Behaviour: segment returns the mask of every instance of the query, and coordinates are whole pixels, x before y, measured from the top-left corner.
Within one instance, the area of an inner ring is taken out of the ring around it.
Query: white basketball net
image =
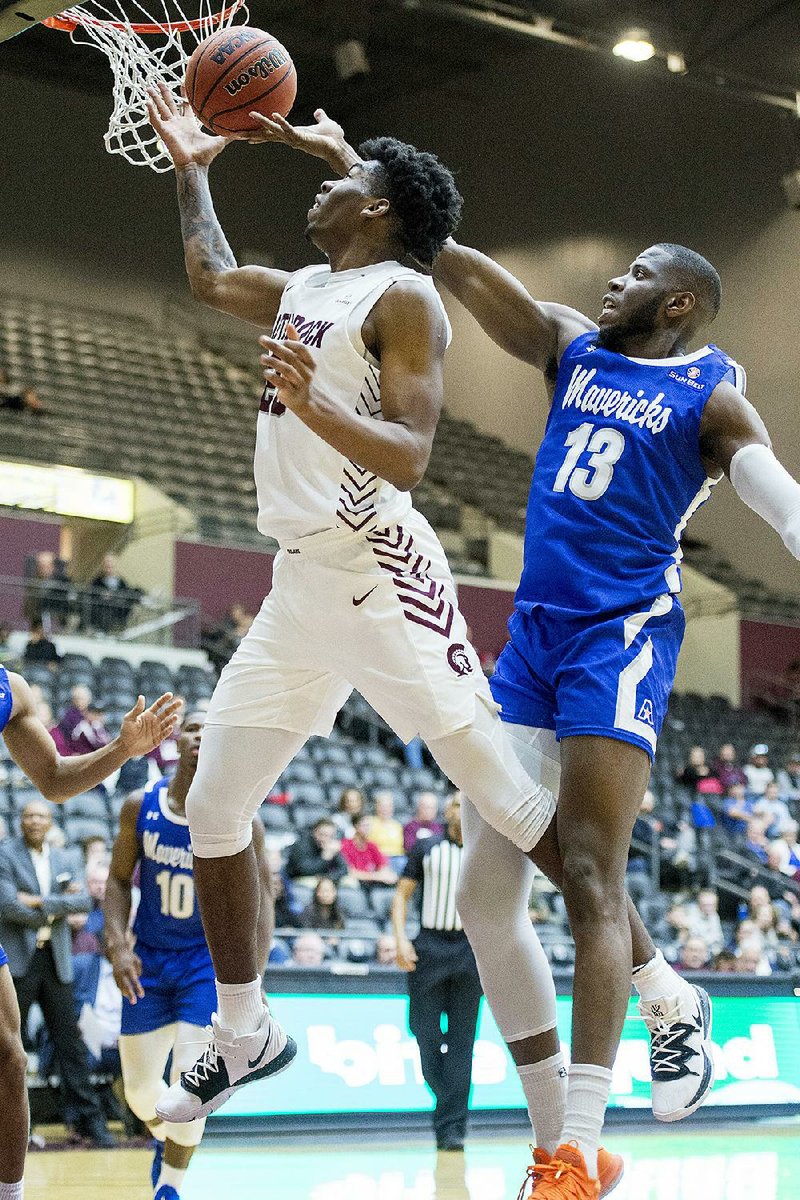
[[[221,0],[217,9],[212,7],[213,0],[195,0],[191,16],[185,13],[179,0],[153,0],[161,6],[154,17],[136,0],[126,0],[125,10],[117,0],[108,0],[109,8],[98,0],[88,0],[87,4],[75,6],[59,14],[60,18],[78,23],[70,35],[73,43],[96,46],[108,57],[114,77],[113,109],[104,141],[107,152],[122,155],[131,165],[146,166],[160,173],[172,170],[172,161],[149,122],[146,106],[146,89],[163,81],[178,98],[188,60],[197,45],[216,30],[231,25],[236,17],[247,19],[248,11],[243,0],[227,5]],[[142,24],[158,27],[142,34],[132,26]],[[190,23],[199,27],[181,31],[173,26]]]

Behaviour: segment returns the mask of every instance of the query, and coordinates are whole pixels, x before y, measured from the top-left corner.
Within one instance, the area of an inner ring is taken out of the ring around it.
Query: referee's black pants
[[[482,993],[475,960],[465,934],[422,929],[414,943],[418,958],[416,970],[408,975],[409,1001],[409,1026],[418,1043],[423,1075],[436,1100],[433,1121],[437,1144],[464,1143],[472,1069],[472,1058],[480,1001]],[[443,1017],[446,1017],[446,1034],[443,1030]]]
[[[99,1098],[90,1078],[88,1051],[77,1025],[73,984],[61,982],[58,977],[51,947],[47,944],[35,951],[27,971],[24,975],[13,980],[21,1013],[22,1029],[25,1029],[30,1008],[35,1001],[40,1005],[46,1027],[51,1038],[60,1072],[65,1124],[74,1125],[81,1133],[93,1133],[99,1124],[105,1129],[105,1123]]]

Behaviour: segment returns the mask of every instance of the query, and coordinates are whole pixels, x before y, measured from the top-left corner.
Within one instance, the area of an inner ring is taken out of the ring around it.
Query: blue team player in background
[[[596,1153],[632,978],[651,1037],[652,1110],[663,1121],[679,1120],[702,1104],[713,1084],[710,1005],[706,992],[681,980],[657,951],[623,890],[628,849],[666,709],[684,629],[680,593],[680,540],[685,524],[725,473],[744,502],[775,528],[794,557],[800,557],[800,487],[775,458],[764,424],[744,395],[744,371],[714,344],[689,351],[688,344],[718,312],[722,290],[716,269],[699,254],[675,243],[652,245],[608,285],[598,324],[564,305],[536,303],[515,278],[481,253],[449,242],[434,263],[434,278],[445,284],[500,346],[543,372],[552,406],[536,461],[527,514],[523,572],[510,625],[511,638],[500,657],[492,686],[517,752],[530,776],[558,792],[556,819],[531,856],[562,888],[576,947],[571,1056],[568,1077],[559,1051],[553,987],[542,989],[543,955],[525,911],[530,888],[529,863],[464,804],[465,858],[459,908],[480,968],[484,988],[520,1071],[539,1141],[532,1170],[535,1197],[595,1197],[601,1192]],[[518,932],[510,945],[497,948],[497,926]],[[519,985],[508,994],[509,974]]]
[[[46,799],[60,803],[81,792],[90,790],[131,758],[148,754],[172,731],[179,705],[168,692],[147,709],[143,696],[123,720],[118,737],[104,747],[87,755],[60,757],[51,736],[37,715],[35,699],[23,677],[0,666],[0,729],[9,755]],[[21,1200],[23,1193],[23,1173],[29,1134],[29,1115],[26,1084],[27,1057],[21,1040],[19,1009],[6,955],[0,945],[0,1200]],[[39,910],[28,911],[32,930],[41,923]]]
[[[123,996],[122,1029],[119,1045],[126,1099],[133,1112],[149,1126],[156,1143],[151,1178],[156,1200],[179,1200],[180,1187],[193,1154],[202,1137],[205,1121],[166,1125],[156,1115],[155,1104],[168,1087],[163,1078],[168,1059],[172,1053],[172,1080],[193,1066],[200,1053],[217,1002],[213,969],[194,892],[192,847],[184,805],[196,768],[206,713],[197,711],[185,714],[178,739],[179,761],[173,780],[162,778],[146,791],[131,794],[122,808],[105,899],[106,949]],[[274,910],[262,823],[253,819],[253,841],[259,865],[261,883],[258,945],[262,970],[266,966],[274,925]],[[133,925],[129,931],[133,883],[138,867],[140,898]]]

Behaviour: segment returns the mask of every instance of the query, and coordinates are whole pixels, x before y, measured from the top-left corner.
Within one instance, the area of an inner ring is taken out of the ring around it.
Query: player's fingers
[[[135,704],[130,711],[126,714],[124,719],[131,718],[137,718],[142,714],[145,708],[145,700],[144,696],[140,694]]]
[[[170,108],[165,99],[163,85],[159,85],[148,89],[148,93],[157,113],[162,120],[168,120],[171,115]]]
[[[297,372],[287,366],[282,366],[280,371],[273,368],[265,369],[264,374],[265,380],[276,387],[283,386],[289,386],[295,388],[302,387],[304,382]]]
[[[282,353],[280,354],[265,354],[260,357],[263,366],[276,370],[281,374],[290,369],[307,381],[313,377],[313,363],[300,356],[290,353]]]
[[[283,361],[294,362],[300,362],[313,369],[315,361],[307,347],[298,340],[296,330],[290,324],[287,328],[287,336],[286,340],[279,341],[266,336],[259,337],[260,344],[266,348],[271,355]],[[289,336],[291,332],[295,337]]]
[[[175,96],[173,92],[163,80],[159,80],[158,87],[163,102],[170,115],[177,115],[179,110]]]

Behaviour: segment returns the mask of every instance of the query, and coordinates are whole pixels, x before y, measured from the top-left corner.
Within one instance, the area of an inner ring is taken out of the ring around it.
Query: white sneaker
[[[181,1073],[180,1080],[169,1088],[156,1104],[157,1114],[162,1120],[173,1123],[183,1123],[202,1118],[215,1111],[238,1089],[250,1083],[276,1074],[288,1067],[297,1053],[297,1045],[266,1011],[259,1029],[253,1034],[237,1036],[231,1030],[221,1028],[216,1013],[211,1016],[212,1025],[208,1029],[211,1039],[203,1054],[191,1069]]]
[[[711,1045],[712,1016],[710,998],[705,990],[695,985],[688,985],[680,994],[666,999],[639,1001],[639,1011],[650,1033],[651,1098],[653,1114],[660,1121],[673,1122],[683,1119],[703,1104],[710,1092],[714,1081],[714,1068]]]

